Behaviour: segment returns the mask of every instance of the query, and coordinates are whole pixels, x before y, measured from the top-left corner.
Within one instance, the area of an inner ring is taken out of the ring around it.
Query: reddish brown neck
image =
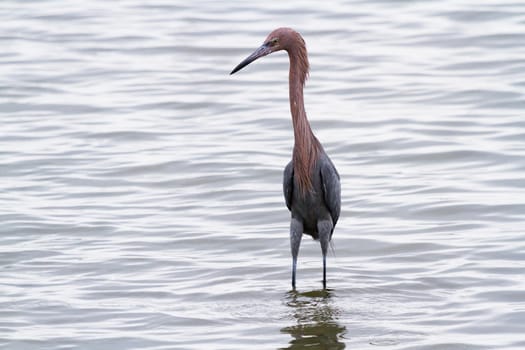
[[[292,117],[295,143],[293,153],[294,174],[300,191],[303,195],[313,189],[312,180],[313,171],[320,151],[320,145],[313,133],[307,118],[304,106],[303,89],[308,73],[308,60],[304,43],[298,42],[287,50],[290,58],[289,87],[290,106]]]

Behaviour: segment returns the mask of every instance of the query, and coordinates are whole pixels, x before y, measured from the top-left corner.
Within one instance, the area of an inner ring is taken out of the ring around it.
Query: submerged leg
[[[303,224],[298,220],[292,217],[290,227],[290,240],[292,257],[293,261],[292,266],[292,286],[295,291],[296,285],[296,272],[297,258],[303,232]]]
[[[323,289],[326,289],[326,257],[329,244],[331,236],[332,226],[333,228],[332,221],[325,220],[318,222],[319,241],[320,240],[323,259]]]

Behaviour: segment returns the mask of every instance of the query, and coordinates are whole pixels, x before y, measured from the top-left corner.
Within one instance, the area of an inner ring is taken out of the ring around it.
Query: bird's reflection
[[[312,292],[299,293],[295,291],[288,292],[285,296],[285,303],[290,309],[290,313],[295,322],[293,325],[282,328],[280,332],[290,334],[292,338],[288,346],[281,349],[292,349],[296,350],[303,349],[344,349],[345,345],[341,340],[346,328],[337,322],[339,312],[333,304],[332,296],[332,292],[328,290],[317,290]]]

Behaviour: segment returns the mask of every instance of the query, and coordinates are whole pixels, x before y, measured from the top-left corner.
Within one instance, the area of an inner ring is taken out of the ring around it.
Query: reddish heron
[[[305,112],[303,96],[303,89],[309,70],[309,65],[305,43],[300,34],[292,29],[288,28],[279,28],[270,33],[262,45],[229,73],[233,74],[257,59],[277,51],[284,50],[288,53],[290,62],[289,79],[289,95],[295,141],[292,158],[284,170],[283,189],[286,205],[291,212],[290,236],[292,259],[292,288],[296,287],[296,272],[297,258],[303,232],[320,241],[323,258],[323,288],[326,288],[326,256],[329,243],[340,214],[340,182],[338,172],[312,131]]]

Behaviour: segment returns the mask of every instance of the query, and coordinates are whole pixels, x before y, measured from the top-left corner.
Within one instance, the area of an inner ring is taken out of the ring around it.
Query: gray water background
[[[278,2],[158,1],[1,1],[0,17],[0,347],[4,349],[283,349],[525,349],[525,3],[518,1],[282,1]],[[305,90],[306,107],[313,129],[338,168],[342,181],[342,214],[334,235],[334,250],[328,258],[328,291],[322,292],[320,244],[305,238],[299,257],[297,293],[290,291],[289,216],[281,192],[282,170],[290,158],[293,142],[287,91],[288,58],[283,52],[264,58],[231,77],[229,71],[263,42],[268,32],[280,26],[292,26],[303,34],[310,54],[311,74]]]

